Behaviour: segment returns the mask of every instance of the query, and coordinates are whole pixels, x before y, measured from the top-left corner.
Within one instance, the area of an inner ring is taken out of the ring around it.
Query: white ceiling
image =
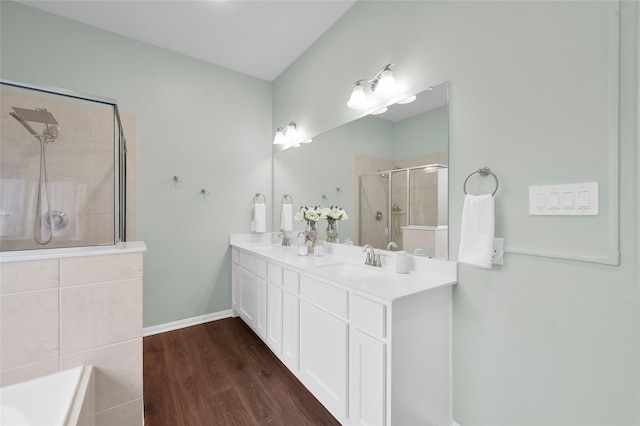
[[[17,0],[21,3],[58,15],[147,43],[262,79],[272,81],[297,58],[354,4],[355,0],[310,1],[304,0],[275,1],[211,0]]]

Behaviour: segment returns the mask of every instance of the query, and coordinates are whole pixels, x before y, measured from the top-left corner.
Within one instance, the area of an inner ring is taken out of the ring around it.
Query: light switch
[[[588,183],[564,184],[541,186],[529,186],[529,213],[532,215],[599,215],[599,203],[598,182],[586,182]]]
[[[578,194],[578,199],[577,206],[580,207],[589,207],[589,192],[587,191],[579,191]]]
[[[569,208],[573,207],[574,203],[574,193],[572,192],[565,192],[564,191],[562,204],[563,208]]]

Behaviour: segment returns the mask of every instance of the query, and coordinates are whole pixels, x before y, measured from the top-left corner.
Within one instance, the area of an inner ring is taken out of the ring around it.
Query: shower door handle
[[[381,211],[377,211],[375,215],[375,220],[377,221],[381,221],[383,219],[383,215]]]

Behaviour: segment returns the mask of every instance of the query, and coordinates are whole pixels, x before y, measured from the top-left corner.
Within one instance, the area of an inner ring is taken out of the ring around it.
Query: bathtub
[[[94,420],[94,383],[92,366],[83,366],[5,387],[0,388],[0,425],[7,426],[33,426],[37,425],[56,426],[94,426]]]

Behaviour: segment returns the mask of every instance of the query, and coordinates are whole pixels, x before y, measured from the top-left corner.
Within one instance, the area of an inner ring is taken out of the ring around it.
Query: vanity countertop
[[[389,302],[417,293],[444,286],[449,286],[457,283],[457,262],[447,261],[411,256],[411,271],[407,274],[395,273],[395,253],[382,250],[375,251],[385,254],[382,267],[364,265],[365,256],[360,247],[352,247],[339,244],[325,243],[325,256],[298,256],[296,246],[286,247],[271,243],[270,238],[251,235],[232,235],[230,241],[231,246],[247,251],[256,256],[275,261],[313,277],[336,283],[356,292]]]

